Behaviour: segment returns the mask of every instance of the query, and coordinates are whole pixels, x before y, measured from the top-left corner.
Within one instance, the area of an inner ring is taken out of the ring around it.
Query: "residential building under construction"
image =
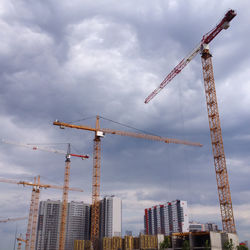
[[[62,205],[61,201],[55,201],[49,200],[40,202],[37,232],[36,249],[41,250],[45,249],[50,250],[58,249],[59,244],[60,222],[61,215]],[[88,240],[90,236],[90,205],[82,202],[73,202],[68,203],[68,212],[66,228],[65,249],[69,250],[73,250],[74,244],[74,239],[83,240]]]
[[[36,244],[36,250],[51,250],[58,249],[60,236],[60,226],[62,207],[62,201],[57,201],[48,200],[40,202],[38,220]],[[91,211],[91,205],[81,202],[72,201],[68,203],[67,212],[65,243],[65,249],[69,250],[73,250],[75,240],[90,240]],[[120,198],[110,195],[112,196],[105,196],[100,202],[100,238],[118,236],[116,237],[121,237],[122,213],[122,202]]]
[[[157,205],[147,209],[145,209],[144,222],[144,226],[145,234],[152,235],[161,234],[168,235],[172,233],[183,232],[189,232],[189,219],[188,214],[187,201],[175,200],[176,201],[167,202],[161,205]]]

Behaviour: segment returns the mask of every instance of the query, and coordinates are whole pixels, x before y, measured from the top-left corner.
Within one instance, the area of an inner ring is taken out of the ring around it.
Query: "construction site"
[[[164,239],[164,235],[141,235],[138,237],[126,236],[123,238],[120,237],[104,238],[101,241],[100,250],[134,250],[138,249],[143,250],[150,249],[148,250],[167,249],[171,249],[175,250],[184,248],[189,249],[205,250],[206,249],[224,249],[224,244],[231,240],[235,246],[239,245],[239,241],[236,235],[234,234],[210,232],[199,232],[193,233],[175,233],[168,237],[169,243],[168,247],[164,248],[160,245]],[[74,244],[74,250],[91,250],[91,241],[77,240]]]
[[[86,194],[92,197],[90,206],[86,206],[86,219],[87,213],[91,214],[84,228],[86,235],[86,239],[77,239],[72,236],[72,249],[77,250],[143,250],[150,249],[203,250],[236,249],[240,242],[237,234],[230,188],[229,179],[223,142],[221,125],[215,86],[212,57],[209,47],[214,38],[221,35],[223,40],[224,32],[230,32],[229,26],[231,22],[237,15],[235,10],[229,9],[214,28],[203,35],[197,46],[173,68],[160,84],[145,100],[145,104],[150,105],[149,102],[158,95],[171,81],[174,86],[174,78],[181,73],[184,68],[200,53],[201,60],[209,126],[215,175],[216,179],[222,231],[211,231],[193,232],[189,231],[181,232],[172,232],[168,234],[153,233],[145,230],[136,237],[132,235],[105,237],[101,233],[101,224],[105,216],[101,214],[111,198],[107,197],[101,200],[102,188],[101,182],[102,142],[105,136],[114,135],[125,137],[129,140],[145,140],[162,143],[166,143],[169,147],[173,144],[182,145],[196,149],[203,147],[200,142],[164,137],[151,134],[119,130],[101,127],[100,119],[106,119],[98,114],[95,118],[95,127],[64,122],[57,120],[53,121],[54,129],[62,129],[62,133],[67,130],[78,130],[93,135],[93,144],[90,143],[94,151],[90,154],[79,154],[72,151],[71,143],[64,145],[67,149],[63,150],[36,144],[21,143],[14,141],[2,139],[1,143],[10,147],[19,147],[31,150],[63,155],[65,157],[64,178],[63,185],[56,185],[42,182],[40,175],[35,176],[32,182],[0,177],[0,183],[18,185],[22,187],[31,187],[31,196],[29,210],[26,217],[16,217],[11,215],[7,218],[0,220],[1,223],[8,223],[12,221],[26,221],[27,227],[25,235],[20,234],[15,237],[17,250],[23,249],[28,250],[69,250],[66,244],[67,231],[69,227],[68,219],[70,206],[72,206],[72,214],[76,213],[73,202],[69,206],[69,192],[83,192],[82,188],[76,187],[70,182],[71,158],[77,158],[86,161],[93,161],[91,184],[92,194]],[[56,202],[47,210],[59,216],[58,225],[58,241],[54,247],[49,247],[48,243],[38,243],[41,236],[42,228],[46,226],[43,218],[44,214],[39,212],[43,206],[50,206],[49,201],[42,203],[40,199],[40,192],[48,189],[56,189],[62,192],[61,201]],[[233,247],[229,248],[224,247],[231,242]],[[121,211],[120,202],[117,206]],[[164,241],[167,245],[162,245]]]

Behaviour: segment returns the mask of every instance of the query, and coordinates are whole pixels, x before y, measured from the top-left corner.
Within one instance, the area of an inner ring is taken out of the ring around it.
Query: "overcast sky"
[[[69,129],[61,130],[53,125],[54,119],[75,124],[95,126],[95,118],[97,114],[110,120],[101,119],[101,127],[137,132],[133,129],[111,122],[111,120],[162,136],[203,143],[203,148],[172,144],[107,134],[102,140],[101,179],[101,195],[114,194],[123,200],[123,231],[131,229],[135,235],[143,228],[144,209],[158,204],[177,199],[187,200],[191,219],[200,222],[216,222],[221,229],[221,220],[210,139],[201,65],[201,59],[199,55],[159,94],[148,104],[144,104],[144,100],[161,82],[171,69],[197,45],[204,34],[211,30],[230,8],[237,10],[237,14],[229,29],[221,32],[209,45],[212,54],[219,109],[236,225],[240,240],[250,240],[250,128],[250,88],[249,15],[250,1],[182,0],[92,1],[84,0],[60,1],[0,0],[0,113],[1,125],[0,138],[22,143],[56,143],[69,142],[73,144],[72,153],[90,154],[90,160],[72,159],[70,185],[84,189],[84,193],[71,192],[68,200],[91,202],[92,159],[94,132]],[[64,170],[64,156],[0,143],[0,177],[31,181],[34,176],[41,174],[41,182],[62,185]],[[30,188],[0,182],[0,217],[22,217],[28,215],[31,192]],[[0,223],[0,239],[1,249],[13,249],[15,232],[26,234],[26,221]],[[62,192],[53,190],[41,190],[41,200],[62,198]],[[66,145],[50,145],[50,147],[66,150]]]

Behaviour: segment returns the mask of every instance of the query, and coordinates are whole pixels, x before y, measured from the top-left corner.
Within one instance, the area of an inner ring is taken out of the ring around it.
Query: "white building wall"
[[[113,215],[112,232],[112,236],[120,236],[121,238],[122,222],[122,204],[121,199],[117,197],[113,197],[113,212],[112,210]]]
[[[102,200],[101,200],[100,221],[100,237],[106,237],[121,236],[122,228],[122,204],[121,199],[112,195],[113,196],[107,196]]]
[[[183,217],[182,228],[182,232],[188,232],[189,230],[189,216],[188,212],[187,201],[180,201],[180,206],[182,209]]]

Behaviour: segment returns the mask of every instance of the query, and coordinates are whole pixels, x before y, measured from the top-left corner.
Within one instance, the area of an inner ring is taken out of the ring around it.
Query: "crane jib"
[[[233,10],[229,10],[225,15],[224,17],[216,27],[204,35],[201,41],[197,47],[180,62],[165,78],[159,86],[145,99],[144,103],[147,103],[155,97],[172,79],[181,72],[184,67],[199,53],[200,49],[203,44],[208,44],[223,30],[221,29],[226,29],[228,26],[230,21],[236,16],[236,12]]]

